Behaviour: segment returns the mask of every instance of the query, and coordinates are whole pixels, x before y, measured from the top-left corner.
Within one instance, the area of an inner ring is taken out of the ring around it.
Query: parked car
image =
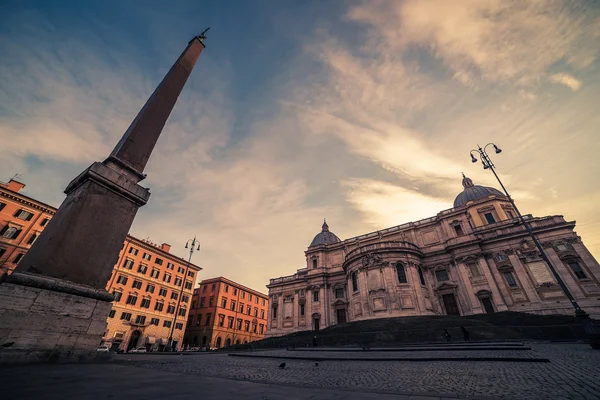
[[[110,351],[110,347],[105,345],[100,346],[97,350],[99,352],[108,352]]]
[[[147,351],[148,350],[144,347],[139,347],[141,348],[132,349],[127,353],[146,353]]]

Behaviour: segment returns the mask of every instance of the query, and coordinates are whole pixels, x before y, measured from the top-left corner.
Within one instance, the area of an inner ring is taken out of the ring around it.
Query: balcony
[[[276,284],[278,284],[295,280],[300,278],[307,274],[308,270],[307,268],[302,268],[304,269],[298,269],[296,273],[292,275],[275,278],[270,279],[270,281],[269,285]]]
[[[515,219],[510,221],[503,221],[474,229],[473,233],[478,238],[482,240],[490,240],[507,236],[512,236],[518,234],[526,234],[525,228],[518,219]],[[554,216],[535,218],[530,215],[525,215],[524,218],[530,225],[533,231],[562,226],[574,226],[574,222],[566,222],[562,216]]]
[[[351,251],[346,255],[345,259],[345,263],[360,256],[364,254],[375,252],[397,251],[414,253],[419,256],[423,256],[423,254],[418,246],[410,242],[404,241],[384,241],[361,246]]]

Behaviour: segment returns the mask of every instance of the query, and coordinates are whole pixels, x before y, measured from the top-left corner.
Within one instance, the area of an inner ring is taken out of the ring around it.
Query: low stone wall
[[[101,342],[106,326],[106,319],[111,307],[111,296],[106,292],[59,280],[28,274],[18,274],[14,273],[0,284],[0,364],[35,362],[70,362],[93,361],[109,358],[110,354],[97,352],[97,348]]]

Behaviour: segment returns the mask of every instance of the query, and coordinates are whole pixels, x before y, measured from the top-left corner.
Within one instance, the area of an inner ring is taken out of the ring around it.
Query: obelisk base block
[[[15,272],[0,284],[0,364],[47,362],[84,362],[106,360],[110,359],[111,353],[98,352],[97,349],[100,344],[107,325],[106,321],[113,298],[107,291],[58,279],[32,274]]]

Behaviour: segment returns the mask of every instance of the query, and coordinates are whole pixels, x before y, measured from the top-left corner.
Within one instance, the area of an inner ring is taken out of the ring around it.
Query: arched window
[[[240,344],[240,340],[238,338],[235,343],[237,344],[235,345]]]
[[[358,287],[358,283],[357,276],[356,272],[353,272],[351,275],[352,284],[353,292],[357,292],[359,290]]]
[[[407,281],[406,272],[403,264],[399,262],[396,265],[396,271],[399,283],[407,283]]]
[[[425,286],[425,281],[422,269],[421,267],[418,268],[418,272],[420,283],[421,285]]]
[[[247,340],[244,340],[244,344],[248,344]]]
[[[219,337],[218,336],[215,343],[215,347],[218,348],[222,347],[221,346],[221,338]]]
[[[225,346],[228,347],[231,345],[231,339],[229,338],[227,338],[225,342]]]

